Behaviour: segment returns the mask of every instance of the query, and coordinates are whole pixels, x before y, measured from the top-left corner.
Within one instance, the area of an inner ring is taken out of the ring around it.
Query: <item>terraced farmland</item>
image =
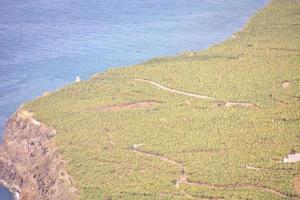
[[[226,41],[201,52],[189,52],[173,57],[156,58],[139,65],[116,69],[95,75],[89,80],[67,86],[54,93],[37,99],[24,105],[23,109],[34,113],[34,117],[56,130],[55,143],[63,157],[67,162],[67,170],[74,180],[80,194],[80,199],[238,199],[300,199],[299,163],[283,163],[282,161],[291,151],[300,153],[300,2],[293,0],[273,0],[269,5],[252,18],[245,28]]]

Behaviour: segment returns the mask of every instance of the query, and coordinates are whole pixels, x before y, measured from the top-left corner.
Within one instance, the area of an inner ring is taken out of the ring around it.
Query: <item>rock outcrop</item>
[[[33,118],[31,114],[20,109],[9,120],[6,125],[4,132],[4,140],[0,147],[0,184],[4,185],[11,190],[20,194],[20,200],[70,200],[77,199],[77,192],[73,185],[71,177],[66,172],[64,167],[65,165],[62,159],[54,145],[52,139],[55,135],[56,131],[37,121]]]

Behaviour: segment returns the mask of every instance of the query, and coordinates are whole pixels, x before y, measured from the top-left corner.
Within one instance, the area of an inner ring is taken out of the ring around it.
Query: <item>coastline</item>
[[[0,185],[1,185],[9,190],[13,195],[14,200],[19,200],[20,198],[20,188],[18,186],[11,184],[6,183],[4,180],[0,180]]]
[[[22,190],[19,189],[21,188],[16,187],[18,186],[13,185],[10,187],[8,187],[8,189],[11,188],[12,192],[14,192],[16,197],[17,197],[19,193],[17,192]],[[36,125],[40,125],[41,123],[33,118],[32,117],[31,115],[30,117],[31,123],[32,123]],[[9,186],[10,185],[5,182],[3,180],[2,183],[7,185]],[[61,88],[59,88],[55,91],[57,91],[61,90]],[[5,185],[3,186],[7,187]]]
[[[33,118],[33,114],[28,112],[21,107],[11,117],[6,124],[4,140],[0,147],[0,165],[2,169],[0,172],[0,184],[10,190],[14,195],[15,199],[27,200],[36,199],[34,200],[53,199],[59,199],[60,197],[74,199],[77,194],[75,187],[74,189],[72,179],[65,170],[65,164],[52,141],[52,139],[56,133],[55,129],[50,128]]]
[[[10,191],[14,196],[14,200],[30,200],[26,198],[28,197],[22,198],[22,191],[19,186],[18,186],[14,184],[9,184],[3,180],[0,179],[0,184],[2,185]],[[73,197],[70,199],[75,199],[74,197],[79,195],[78,194],[77,188],[74,188],[72,181],[70,181],[73,177],[69,177],[70,182],[68,188],[69,187]],[[66,87],[76,83],[75,81],[74,83],[68,84],[60,87],[54,90],[53,92],[49,93],[46,90],[47,95],[42,95],[35,98],[36,99],[38,99],[52,94],[61,90]],[[250,16],[249,18],[244,25],[242,29],[244,29],[248,24],[251,19],[261,10],[268,6],[272,0],[269,0],[264,6],[256,11],[254,15]],[[45,126],[44,124],[33,118],[31,114],[28,117],[26,113],[25,118],[29,117],[29,120],[34,124],[38,126],[42,125]],[[194,54],[195,51],[190,51],[186,52],[186,51],[181,54],[171,56],[178,56],[183,54],[190,53]],[[22,112],[22,110],[23,104],[17,109],[16,113]],[[215,43],[217,44],[212,44],[207,48],[210,48],[216,45],[220,44],[220,43]],[[228,40],[232,38],[230,37],[221,42],[222,43],[221,44]],[[98,73],[91,75],[91,79],[94,76],[98,74]],[[7,136],[6,135],[4,130],[3,137]],[[236,35],[236,32],[233,32],[232,35]],[[205,49],[199,52],[206,51]],[[0,148],[2,145],[4,144],[0,144]],[[105,73],[105,70],[104,72],[101,73]],[[66,171],[65,174],[67,175]],[[154,58],[153,58],[151,59],[156,59]]]

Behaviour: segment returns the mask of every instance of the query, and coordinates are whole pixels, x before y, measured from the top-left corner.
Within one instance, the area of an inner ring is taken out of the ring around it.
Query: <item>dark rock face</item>
[[[64,168],[64,163],[57,150],[53,145],[51,140],[56,133],[55,130],[49,128],[43,124],[34,120],[28,112],[18,111],[7,122],[4,134],[4,141],[0,148],[0,182],[14,191],[20,193],[20,200],[68,200],[77,199],[76,189],[73,186],[71,177],[66,172]]]

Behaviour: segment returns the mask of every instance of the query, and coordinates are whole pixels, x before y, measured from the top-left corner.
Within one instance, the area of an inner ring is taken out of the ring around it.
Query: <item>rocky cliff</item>
[[[20,194],[20,200],[67,200],[76,199],[76,190],[73,185],[71,177],[66,172],[64,168],[64,163],[55,147],[54,147],[52,139],[55,135],[56,131],[37,121],[33,117],[29,112],[25,111],[19,110],[10,118],[6,125],[4,133],[4,140],[0,147],[0,184],[3,184],[11,190]]]

